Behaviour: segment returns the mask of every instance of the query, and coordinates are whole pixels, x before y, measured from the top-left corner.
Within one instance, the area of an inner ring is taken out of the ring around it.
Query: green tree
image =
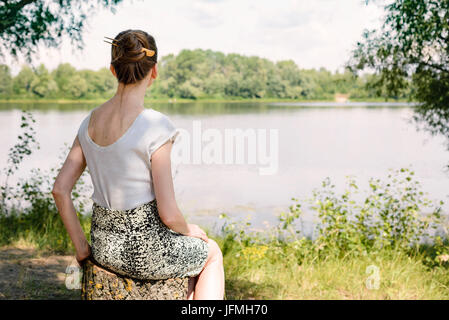
[[[370,85],[369,81],[377,81],[380,76],[373,74],[354,77],[351,72],[333,73],[323,68],[318,70],[312,69],[307,70],[299,68],[295,62],[291,60],[273,62],[267,59],[254,56],[245,56],[237,54],[228,54],[207,50],[197,49],[195,50],[182,50],[178,55],[170,54],[162,57],[158,63],[159,76],[152,87],[147,93],[147,97],[158,98],[186,98],[190,99],[213,98],[249,98],[253,99],[266,98],[315,99],[333,99],[336,92],[348,93],[353,97],[360,99],[367,98],[375,98],[381,95],[383,91]],[[34,71],[27,67],[23,67],[19,74],[13,79],[13,90],[17,97],[46,97],[76,99],[88,99],[107,98],[114,94],[118,82],[107,67],[97,71],[91,70],[78,70],[68,63],[61,64],[50,73],[42,65]]]
[[[356,74],[361,70],[374,70],[377,76],[373,80],[372,85],[380,88],[383,93],[394,96],[399,96],[408,90],[410,99],[420,102],[415,113],[415,120],[434,134],[440,133],[449,138],[449,0],[396,0],[384,6],[386,13],[384,24],[377,30],[366,30],[363,35],[363,39],[358,43],[352,54],[352,57],[347,66]]]
[[[89,86],[86,80],[78,74],[76,74],[70,79],[68,92],[70,93],[71,97],[76,98],[83,98],[87,94]]]
[[[9,66],[5,65],[1,64],[3,65],[0,65],[0,96],[5,97],[9,96],[11,94],[13,86],[12,85],[12,79],[10,70]]]
[[[207,96],[223,97],[224,93],[224,90],[226,82],[226,77],[220,72],[215,72],[209,75],[209,76],[204,83],[204,88],[205,94],[209,95]]]
[[[201,95],[201,91],[198,87],[194,86],[189,80],[184,82],[179,86],[179,90],[178,90],[180,98],[196,99]]]
[[[293,60],[287,60],[283,61],[280,61],[276,63],[277,70],[282,79],[287,80],[288,84],[294,86],[301,85],[301,76],[299,68]]]
[[[13,83],[13,90],[15,94],[20,95],[27,95],[31,94],[31,85],[37,76],[35,74],[31,68],[25,65],[23,66],[22,66],[21,70],[15,78],[14,76]]]
[[[63,94],[69,92],[71,79],[75,76],[76,72],[76,69],[68,63],[64,63],[59,65],[58,66],[52,73],[52,76],[58,87],[59,91]]]
[[[71,40],[73,45],[75,43],[80,50],[83,46],[83,40],[82,33],[87,17],[94,13],[97,6],[107,8],[114,10],[115,6],[122,0],[98,0],[94,1],[84,0],[0,0],[0,37],[1,41],[0,50],[0,55],[4,55],[5,50],[13,56],[17,56],[19,52],[26,57],[30,63],[31,57],[40,42],[49,47],[58,47],[63,39],[62,36],[67,35]]]
[[[285,98],[286,96],[286,89],[288,85],[285,80],[282,79],[280,75],[276,73],[273,73],[268,77],[267,82],[267,96],[270,97],[274,98],[278,97],[281,98]]]
[[[93,73],[93,78],[87,77],[85,78],[89,84],[89,90],[91,87],[90,85],[93,85],[94,90],[103,97],[114,93],[117,86],[117,80],[112,74],[109,68],[101,68],[101,69]]]
[[[35,72],[36,76],[31,84],[31,91],[36,95],[41,98],[50,96],[56,93],[58,89],[57,83],[52,79],[51,75],[42,63]]]

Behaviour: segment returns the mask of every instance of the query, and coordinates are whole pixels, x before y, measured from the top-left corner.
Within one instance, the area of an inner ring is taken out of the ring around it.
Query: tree
[[[39,97],[47,97],[57,92],[58,88],[56,82],[52,79],[51,75],[46,68],[42,63],[35,71],[36,76],[31,84],[31,91]]]
[[[56,83],[57,83],[59,91],[63,93],[67,93],[70,89],[70,85],[71,79],[75,76],[76,72],[76,69],[68,63],[64,63],[59,65],[58,66],[52,73],[52,76]]]
[[[15,94],[21,95],[25,94],[27,95],[31,93],[31,85],[37,76],[35,74],[31,68],[25,65],[24,65],[19,73],[13,80],[13,90]]]
[[[387,94],[398,96],[406,90],[410,93],[410,99],[420,103],[416,108],[414,119],[434,134],[440,133],[449,138],[449,0],[397,0],[385,6],[386,14],[385,21],[379,30],[368,30],[364,32],[362,41],[358,43],[347,66],[355,73],[368,69],[373,70],[377,76],[372,85],[382,89]]]
[[[79,75],[78,74],[70,78],[70,82],[68,83],[69,87],[68,91],[73,98],[81,98],[85,96],[88,90],[88,84],[86,80]]]
[[[267,59],[253,56],[249,57],[233,53],[226,55],[220,52],[199,49],[191,50],[182,50],[178,55],[170,54],[162,57],[158,63],[159,76],[146,96],[153,98],[186,98],[190,99],[219,98],[247,98],[256,99],[265,98],[333,100],[335,93],[348,93],[352,97],[359,99],[370,98],[378,98],[381,94],[383,89],[369,86],[369,82],[377,81],[379,76],[372,74],[355,77],[350,72],[340,73],[333,73],[323,68],[319,69],[300,69],[294,61],[290,60],[274,62]],[[78,70],[68,63],[60,64],[51,74],[42,65],[34,71],[27,67],[23,67],[19,74],[12,79],[14,96],[30,98],[36,97],[78,99],[90,99],[107,98],[114,94],[118,82],[107,67],[99,70]],[[405,90],[401,97],[408,93]]]
[[[301,78],[298,66],[296,64],[293,60],[288,60],[284,61],[278,61],[276,64],[277,69],[280,75],[284,80],[288,81],[289,84],[294,86],[301,85]]]
[[[4,55],[4,51],[8,51],[15,58],[20,52],[30,63],[32,54],[36,52],[35,49],[40,41],[48,47],[59,47],[63,35],[69,36],[72,44],[76,44],[78,49],[83,48],[83,42],[82,31],[88,15],[94,13],[96,5],[114,10],[114,7],[123,0],[98,0],[94,1],[84,0],[0,0],[0,38],[1,42],[0,47],[0,55]]]
[[[0,97],[2,97],[10,95],[12,91],[12,79],[10,70],[9,66],[5,65],[0,65]]]
[[[193,99],[197,99],[201,94],[201,90],[195,86],[188,80],[181,84],[178,91],[181,98]]]
[[[117,81],[115,77],[114,77],[109,69],[110,68],[102,68],[96,72],[97,78],[95,79],[99,82],[95,82],[96,85],[98,89],[101,93],[105,93],[109,94],[114,92],[117,85]]]

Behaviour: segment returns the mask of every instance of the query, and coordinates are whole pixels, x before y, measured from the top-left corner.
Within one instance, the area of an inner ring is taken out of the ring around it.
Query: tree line
[[[398,98],[405,98],[407,93],[386,96],[380,87],[371,85],[377,81],[375,74],[367,74],[356,76],[350,71],[332,72],[324,68],[316,69],[300,69],[294,61],[288,60],[275,62],[256,56],[246,56],[234,53],[226,54],[216,51],[199,49],[191,50],[184,49],[177,55],[169,54],[161,58],[158,64],[159,78],[154,83],[147,96],[158,99],[171,98],[183,98],[187,99],[266,98],[292,99],[307,100],[334,99],[335,93],[347,94],[353,99]],[[63,99],[88,99],[107,98],[115,93],[117,82],[108,68],[96,70],[79,70],[67,62],[50,71],[43,63],[36,67],[24,65],[16,76],[12,76],[10,68],[6,65],[0,65],[0,98]]]

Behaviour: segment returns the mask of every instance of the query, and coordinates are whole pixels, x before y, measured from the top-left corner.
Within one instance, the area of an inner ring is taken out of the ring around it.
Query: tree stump
[[[83,270],[81,292],[82,300],[186,300],[188,288],[188,277],[182,278],[176,278],[161,280],[141,280],[129,278],[107,271],[88,259],[83,265]]]

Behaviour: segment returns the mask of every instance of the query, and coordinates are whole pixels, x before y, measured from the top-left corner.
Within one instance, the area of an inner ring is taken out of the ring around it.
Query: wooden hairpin
[[[112,40],[112,42],[108,42],[109,41],[103,40],[103,41],[107,43],[118,47],[118,45],[114,43],[113,44],[114,41],[117,42],[117,40],[107,37],[103,37],[107,39]]]
[[[142,48],[141,51],[141,52],[145,52],[146,56],[149,56],[150,57],[154,55],[156,53],[154,52],[156,51],[152,50],[146,48]]]
[[[146,56],[152,57],[153,55],[154,57],[155,52],[156,51],[145,48],[142,48],[141,51],[141,52],[145,52]],[[105,40],[103,41],[105,42],[115,46],[120,47],[114,42],[118,42],[116,41],[118,40],[107,37],[103,37],[110,40],[113,42],[109,42]]]

